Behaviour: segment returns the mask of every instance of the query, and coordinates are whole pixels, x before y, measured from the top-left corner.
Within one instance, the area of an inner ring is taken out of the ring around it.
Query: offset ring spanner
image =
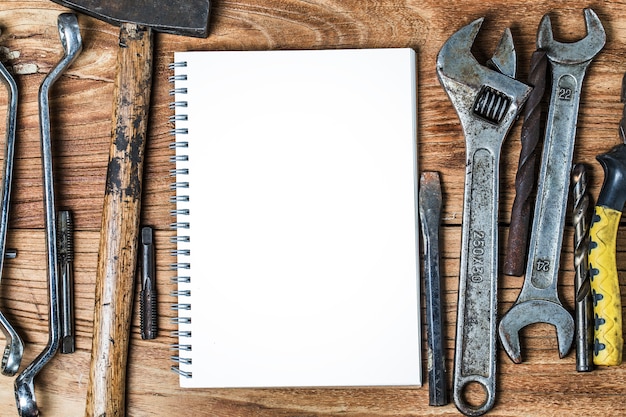
[[[466,140],[466,173],[464,199],[461,261],[457,320],[453,396],[457,408],[466,415],[480,415],[492,408],[495,401],[496,361],[497,336],[496,332],[498,261],[498,225],[499,163],[501,146],[521,107],[529,95],[531,88],[515,79],[516,59],[511,33],[507,28],[490,63],[494,69],[479,64],[471,53],[471,47],[483,21],[482,17],[464,27],[450,37],[439,52],[437,60],[437,70],[440,82],[447,93],[459,117]],[[468,402],[465,393],[471,383],[478,383],[484,389],[485,401],[476,407]]]
[[[6,86],[9,94],[8,99],[9,105],[7,115],[3,181],[0,191],[1,206],[0,213],[0,277],[3,270],[3,264],[6,250],[5,249],[9,217],[9,212],[14,161],[18,95],[16,82],[4,66],[0,62],[0,74],[2,81]],[[23,353],[24,347],[22,340],[14,328],[6,318],[2,312],[0,312],[0,329],[6,337],[6,343],[2,359],[1,371],[5,375],[11,376],[15,374],[19,368]]]
[[[60,318],[59,287],[56,218],[52,158],[52,147],[50,130],[49,93],[51,87],[64,71],[75,59],[83,47],[76,15],[69,13],[64,13],[58,16],[58,26],[59,34],[64,50],[64,55],[61,60],[43,80],[39,93],[39,110],[43,174],[47,255],[47,264],[49,307],[48,316],[49,334],[48,343],[42,352],[19,374],[14,383],[16,401],[19,415],[23,417],[39,416],[34,387],[34,378],[56,353],[60,344],[61,325]]]
[[[538,48],[545,50],[552,68],[552,89],[537,194],[525,279],[522,289],[514,305],[503,317],[499,325],[500,340],[509,357],[516,363],[522,362],[519,336],[519,331],[529,324],[541,322],[552,324],[556,327],[560,358],[567,354],[572,344],[575,327],[573,317],[562,305],[558,296],[557,286],[560,256],[566,212],[581,89],[587,66],[604,46],[606,39],[605,31],[597,15],[590,8],[584,10],[588,36],[574,43],[561,43],[554,40],[550,18],[545,14],[539,26],[537,41]]]

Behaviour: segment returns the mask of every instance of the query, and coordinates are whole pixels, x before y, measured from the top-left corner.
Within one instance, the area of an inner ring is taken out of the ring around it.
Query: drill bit
[[[75,350],[74,325],[74,315],[73,298],[74,294],[73,263],[74,254],[73,247],[73,219],[70,211],[64,210],[60,210],[58,214],[57,223],[57,227],[58,231],[57,238],[59,270],[61,274],[60,287],[59,293],[60,297],[61,345],[60,347],[61,353],[73,353]]]
[[[619,122],[619,134],[622,139],[622,142],[626,143],[626,72],[622,79],[622,90],[620,96],[620,101],[625,104],[622,108],[622,117]]]
[[[507,251],[504,263],[503,271],[506,275],[519,276],[524,274],[529,233],[529,228],[533,207],[532,195],[536,178],[536,170],[539,140],[541,136],[541,104],[545,90],[547,66],[547,58],[544,51],[538,50],[532,53],[528,82],[533,88],[523,110],[524,121],[522,126],[521,137],[522,148],[520,154],[515,183],[516,196],[513,204],[509,229]]]
[[[576,368],[578,372],[584,372],[591,371],[593,367],[592,355],[593,351],[593,318],[588,261],[589,241],[589,196],[587,192],[587,176],[586,167],[582,164],[576,164],[572,171],[572,188],[573,202],[572,221],[574,228],[574,257],[575,279],[574,284],[576,297],[575,310],[576,336]]]
[[[155,252],[153,238],[153,229],[150,227],[143,227],[141,232],[142,248],[142,284],[140,295],[140,326],[142,339],[156,339],[158,331],[158,319],[156,283],[155,274]]]

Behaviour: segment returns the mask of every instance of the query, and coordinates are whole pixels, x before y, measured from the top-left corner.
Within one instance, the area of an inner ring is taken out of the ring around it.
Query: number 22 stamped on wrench
[[[588,65],[604,46],[606,39],[605,31],[597,15],[590,9],[584,9],[588,36],[574,43],[562,43],[554,41],[550,17],[545,14],[539,26],[537,42],[538,48],[545,50],[551,65],[553,82],[542,159],[525,279],[522,289],[515,304],[503,317],[499,325],[500,340],[509,357],[516,363],[522,362],[519,336],[519,331],[529,324],[542,322],[554,325],[557,332],[560,357],[566,356],[571,346],[575,329],[573,317],[562,305],[558,297],[557,285],[560,257],[576,131],[577,118],[582,84]]]
[[[439,52],[437,60],[437,71],[440,82],[448,95],[459,117],[466,140],[466,170],[463,217],[462,244],[455,356],[453,394],[456,407],[466,415],[480,415],[492,408],[495,401],[496,361],[496,335],[498,242],[497,216],[498,210],[499,164],[501,146],[522,105],[527,98],[531,88],[515,79],[516,59],[510,30],[506,30],[490,63],[493,69],[479,64],[471,52],[472,45],[484,19],[478,19],[458,31],[447,40]],[[472,382],[481,386],[486,396],[479,406],[468,403],[465,393]]]

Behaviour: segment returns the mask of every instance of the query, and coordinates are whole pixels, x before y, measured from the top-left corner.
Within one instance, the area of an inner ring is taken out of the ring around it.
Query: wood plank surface
[[[415,0],[214,0],[210,37],[199,39],[156,34],[153,92],[144,181],[142,223],[156,227],[160,336],[154,341],[141,340],[137,315],[133,321],[127,384],[127,415],[140,417],[178,415],[240,417],[329,417],[460,415],[454,406],[428,407],[428,386],[417,389],[389,388],[336,389],[179,389],[177,376],[170,371],[170,344],[177,341],[172,336],[170,282],[170,225],[169,128],[168,66],[177,50],[242,50],[401,47],[415,47],[419,57],[418,110],[419,169],[441,171],[444,195],[441,271],[444,278],[447,364],[451,383],[456,311],[464,177],[465,147],[458,119],[435,74],[435,58],[440,47],[455,30],[481,16],[487,17],[476,43],[476,55],[484,60],[492,52],[505,27],[511,27],[517,50],[519,79],[525,80],[539,22],[544,13],[551,13],[557,39],[573,42],[586,34],[582,8],[593,7],[607,30],[607,45],[590,66],[583,89],[574,161],[588,163],[591,195],[597,197],[604,174],[594,157],[620,142],[617,126],[621,116],[620,85],[626,66],[626,3],[614,1],[489,1],[483,2]],[[77,351],[72,355],[57,355],[34,381],[42,416],[83,416],[92,336],[95,273],[110,134],[111,107],[118,29],[82,14],[79,18],[85,50],[52,90],[51,107],[58,205],[73,210],[75,217],[75,259]],[[42,177],[37,99],[39,84],[63,54],[56,26],[57,15],[68,10],[44,0],[22,1],[0,1],[0,58],[15,74],[20,91],[13,199],[7,245],[20,251],[16,259],[6,261],[0,288],[0,307],[27,343],[22,368],[42,350],[47,340],[47,304]],[[515,366],[500,350],[496,405],[489,416],[626,415],[626,365],[577,374],[573,352],[559,360],[555,332],[549,325],[537,324],[523,330],[524,363]],[[506,241],[520,146],[520,123],[516,124],[502,150],[500,215],[501,249]],[[572,227],[566,226],[559,289],[565,307],[573,311]],[[504,313],[516,299],[523,279],[502,276],[500,280],[500,314]],[[0,376],[0,416],[17,415],[11,377]],[[622,221],[617,244],[622,300],[626,305],[626,222]],[[0,88],[0,119],[6,116],[6,94]]]

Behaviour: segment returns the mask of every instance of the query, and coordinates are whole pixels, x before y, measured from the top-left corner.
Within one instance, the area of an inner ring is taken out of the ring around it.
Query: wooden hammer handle
[[[117,74],[114,90],[112,139],[107,176],[103,210],[96,283],[93,338],[89,381],[85,417],[112,417],[125,415],[126,370],[137,258],[137,243],[141,204],[143,163],[150,101],[152,65],[152,30],[132,24],[121,24]]]

